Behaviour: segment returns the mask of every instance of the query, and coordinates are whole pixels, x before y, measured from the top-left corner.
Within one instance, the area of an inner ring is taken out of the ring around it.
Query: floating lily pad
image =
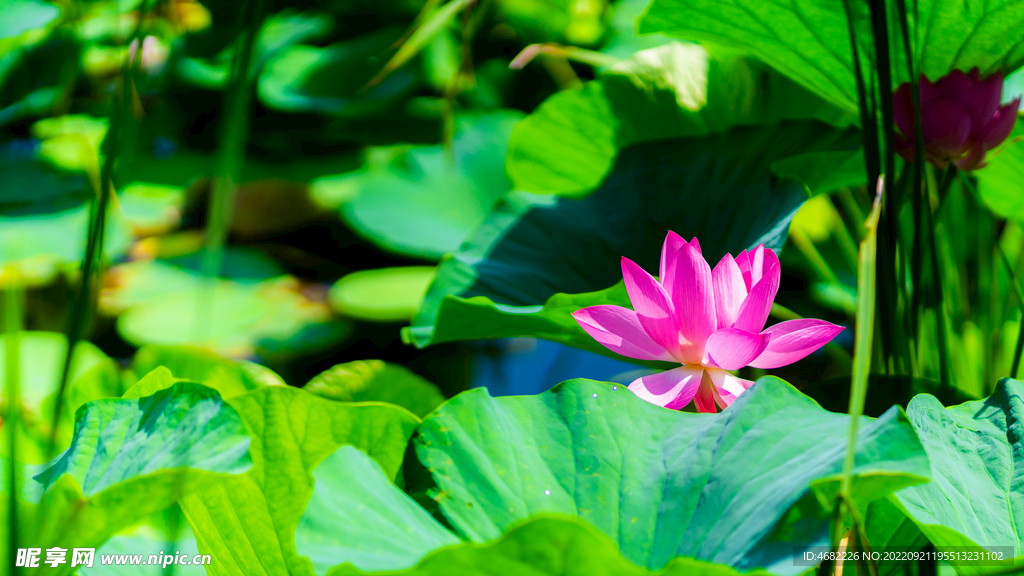
[[[329,311],[325,304],[310,301],[300,294],[294,280],[283,278],[254,284],[244,284],[228,281],[218,281],[213,285],[178,291],[159,299],[133,306],[117,319],[117,328],[122,337],[136,345],[151,344],[191,344],[209,348],[229,357],[247,357],[254,354],[258,343],[263,339],[285,341],[297,335],[310,324],[329,322]]]
[[[169,232],[178,226],[185,201],[185,190],[179,187],[141,182],[132,182],[123,188],[118,195],[119,201],[123,214],[137,236],[149,236]]]
[[[314,181],[312,191],[314,199],[324,206],[339,208],[346,222],[362,235],[385,250],[411,256],[435,259],[458,249],[469,233],[482,222],[495,203],[512,189],[505,172],[505,152],[513,125],[523,117],[520,112],[507,110],[484,113],[462,114],[456,117],[455,134],[449,151],[440,145],[379,148],[369,150],[364,168],[346,174],[324,177]]]
[[[0,284],[15,278],[17,282],[31,286],[49,283],[61,270],[72,270],[78,267],[85,254],[89,220],[89,203],[95,194],[85,175],[80,172],[58,169],[42,160],[34,147],[14,148],[10,143],[0,153],[0,271]],[[129,227],[118,209],[113,206],[108,214],[103,254],[111,258],[123,254],[131,241]]]
[[[419,308],[428,287],[435,275],[436,269],[432,267],[401,267],[375,269],[356,272],[346,275],[331,287],[329,299],[332,308],[341,315],[360,320],[384,322],[409,321]]]

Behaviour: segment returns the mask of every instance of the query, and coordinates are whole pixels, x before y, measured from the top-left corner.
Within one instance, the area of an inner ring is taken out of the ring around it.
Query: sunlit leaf
[[[673,138],[699,136],[722,131],[736,124],[769,124],[788,119],[817,119],[842,126],[853,123],[852,117],[751,59],[722,50],[710,54],[701,45],[672,43],[635,54],[579,90],[564,91],[553,96],[514,129],[509,147],[508,172],[518,190],[578,197],[592,192],[610,172],[619,153],[631,145]]]
[[[295,535],[297,552],[311,560],[317,574],[322,575],[338,564],[347,563],[364,572],[410,568],[431,551],[462,542],[412,499],[391,483],[379,465],[363,452],[350,444],[340,448],[321,462],[313,472],[314,484],[308,507],[299,522]]]
[[[98,400],[85,405],[76,413],[75,438],[70,449],[34,479],[46,490],[39,505],[46,510],[42,515],[25,515],[24,529],[41,547],[98,547],[116,532],[168,507],[183,494],[248,470],[251,464],[248,449],[250,439],[237,413],[225,404],[214,390],[193,383],[181,382],[143,398]],[[67,574],[73,571],[68,562],[51,573]]]
[[[433,384],[418,376],[403,366],[388,363],[378,360],[363,360],[337,365],[317,375],[304,386],[305,391],[330,399],[345,402],[359,402],[374,401],[385,402],[401,406],[420,417],[424,416],[445,400],[439,389]]]
[[[745,48],[778,70],[829,101],[851,112],[857,111],[857,91],[844,0],[799,0],[784,4],[748,0],[708,3],[697,0],[654,0],[641,19],[639,32],[660,32],[676,37],[712,43],[724,43]],[[915,3],[908,3],[910,26],[918,69],[934,81],[954,69],[968,70],[978,66],[983,76],[998,71],[1009,73],[1024,64],[1024,40],[1013,33],[1024,24],[1024,7],[1013,0],[1002,0],[984,3],[963,3],[940,0],[920,0]],[[859,42],[866,47],[872,42],[867,2],[848,2],[854,12]],[[906,80],[906,67],[902,46],[891,51],[896,77]]]
[[[985,203],[994,213],[1002,217],[1024,222],[1024,187],[1021,183],[1021,174],[1024,174],[1024,140],[1024,120],[1018,118],[1016,126],[1009,139],[1009,143],[1000,152],[988,155],[987,166],[973,173],[978,179],[977,189]]]
[[[893,497],[937,548],[964,546],[1011,546],[1017,563],[1024,554],[1024,526],[1024,478],[1019,471],[1024,469],[1024,436],[1021,432],[1021,414],[1024,409],[1024,382],[1003,378],[990,398],[946,408],[933,397],[921,394],[910,403],[907,414],[918,434],[931,464],[933,482],[900,490]],[[975,574],[998,569],[999,565],[965,566],[957,566],[960,574]]]
[[[19,404],[23,410],[20,421],[23,443],[19,443],[18,460],[29,463],[41,463],[49,460],[46,452],[52,427],[53,412],[67,348],[67,341],[63,334],[47,332],[20,332],[19,337]],[[92,400],[119,396],[122,392],[115,362],[91,343],[80,342],[76,345],[65,395],[64,409],[57,439],[59,449],[69,445],[73,431],[71,425],[76,410],[85,403]],[[3,385],[2,390],[6,391],[7,340],[12,336],[5,334],[0,337],[0,381]],[[9,445],[9,436],[5,433],[0,441],[5,447]],[[5,396],[2,404],[7,405],[8,400]]]
[[[428,287],[435,275],[436,269],[432,267],[400,267],[375,269],[355,272],[347,275],[334,284],[329,295],[329,301],[333,309],[341,315],[361,320],[390,322],[410,320],[419,308]]]
[[[792,544],[775,541],[774,535],[786,530],[789,538],[808,545],[829,543],[828,514],[813,509],[836,492],[847,445],[848,416],[827,412],[780,379],[763,378],[717,416],[662,409],[637,398],[627,387],[575,379],[537,396],[490,398],[483,389],[467,392],[449,401],[425,419],[413,441],[425,474],[407,476],[411,489],[426,489],[458,534],[479,543],[500,537],[505,530],[537,513],[562,513],[585,519],[614,541],[627,559],[649,569],[659,569],[676,556],[688,556],[746,570],[762,566],[777,574],[796,574],[803,570],[794,565]],[[860,426],[854,497],[863,506],[904,486],[922,483],[929,477],[928,459],[902,411],[895,407],[878,420],[865,420]],[[782,519],[799,500],[804,518],[796,525]]]
[[[295,388],[268,387],[230,399],[252,435],[253,469],[248,473],[183,499],[182,506],[195,533],[201,553],[210,554],[217,560],[208,567],[210,574],[247,576],[312,575],[314,565],[297,551],[295,531],[314,491],[314,469],[341,446],[350,445],[366,452],[383,468],[383,476],[392,480],[398,473],[408,439],[418,419],[402,408],[381,404],[352,405],[328,400]]]

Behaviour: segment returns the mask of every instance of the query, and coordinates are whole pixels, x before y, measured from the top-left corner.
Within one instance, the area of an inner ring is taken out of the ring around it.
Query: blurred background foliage
[[[700,236],[709,260],[763,241],[781,250],[784,275],[773,322],[805,315],[852,327],[856,298],[856,249],[868,207],[855,117],[735,48],[672,42],[666,36],[634,34],[644,0],[344,0],[255,3],[256,27],[240,111],[231,107],[230,73],[247,24],[237,2],[218,0],[0,0],[0,282],[27,285],[26,329],[64,332],[106,154],[115,153],[112,203],[104,239],[105,270],[95,288],[98,310],[85,331],[96,351],[127,365],[139,346],[189,344],[270,368],[297,387],[333,365],[371,358],[404,365],[448,395],[482,384],[498,394],[535,393],[572,376],[629,382],[647,367],[572,347],[574,335],[543,340],[507,336],[540,335],[565,318],[555,296],[581,307],[588,294],[615,284],[622,245],[650,260],[668,227]],[[1021,318],[1007,271],[994,257],[996,241],[1021,277],[1024,273],[1023,203],[1006,191],[1022,165],[1019,145],[977,173],[979,193],[997,218],[957,185],[944,199],[939,217],[945,297],[950,300],[952,367],[957,389],[978,398],[1008,371]],[[204,258],[215,179],[231,146],[240,146],[241,165],[219,276],[204,279]],[[799,387],[848,375],[853,329],[805,361],[775,372]],[[102,148],[130,56],[134,66],[117,150]],[[729,218],[753,221],[749,228],[715,231],[713,199],[741,193],[750,195]],[[666,185],[634,207],[637,174]],[[675,181],[665,164],[694,166],[706,179]],[[532,240],[553,230],[551,215],[571,224],[545,238],[550,247],[537,250]],[[229,139],[231,113],[246,118],[245,138]],[[1006,81],[1007,99],[1024,89],[1019,73]],[[645,239],[623,239],[631,226],[643,226]],[[536,275],[521,265],[524,253],[543,270]],[[500,327],[524,326],[517,335]]]
[[[293,2],[264,6],[247,73],[254,89],[246,102],[250,125],[221,274],[210,293],[202,275],[204,232],[226,117],[225,88],[244,22],[235,2],[2,0],[0,8],[0,277],[28,286],[25,328],[62,333],[66,328],[87,236],[90,205],[98,190],[111,105],[122,88],[125,59],[140,53],[113,177],[115,191],[104,237],[105,271],[96,291],[99,307],[85,335],[110,357],[128,360],[140,345],[195,344],[230,358],[254,360],[274,368],[297,386],[328,367],[351,359],[378,358],[404,364],[439,383],[448,395],[471,386],[473,373],[486,374],[504,344],[449,344],[420,352],[401,343],[397,329],[414,315],[440,258],[456,249],[512,187],[504,173],[505,153],[512,126],[563,85],[594,77],[594,67],[577,63],[509,70],[510,60],[529,43],[561,42],[627,56],[634,50],[632,29],[643,2],[613,8],[601,0],[511,0],[441,4],[437,0]],[[204,309],[201,301],[209,296],[216,304]]]

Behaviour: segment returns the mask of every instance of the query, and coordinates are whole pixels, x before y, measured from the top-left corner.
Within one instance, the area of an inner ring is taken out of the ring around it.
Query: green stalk
[[[59,424],[64,407],[64,399],[71,371],[75,347],[82,336],[91,315],[94,302],[92,294],[100,266],[108,209],[113,191],[113,175],[119,146],[118,141],[122,125],[131,121],[132,65],[126,58],[122,80],[122,89],[119,100],[116,96],[111,103],[110,124],[101,146],[105,161],[101,167],[97,197],[90,210],[90,222],[85,254],[82,262],[76,297],[73,303],[67,334],[67,348],[64,358],[59,385],[54,405],[52,428],[46,453],[48,459],[53,457]],[[135,63],[141,62],[141,31],[149,3],[144,1],[140,9],[140,17],[131,39],[140,43]]]
[[[864,79],[864,74],[860,59],[851,4],[851,0],[844,0],[844,6],[846,13],[857,88],[859,109],[862,130],[864,131],[865,163],[868,183],[877,182],[881,171],[878,145],[877,122],[875,116],[868,108],[868,97]]]
[[[852,473],[856,450],[856,441],[859,418],[863,413],[871,362],[872,343],[874,332],[876,262],[877,248],[877,233],[884,190],[880,183],[874,206],[865,225],[867,232],[865,239],[860,244],[858,279],[858,291],[853,368],[849,412],[851,419],[847,453],[844,463],[840,489],[840,493],[848,497],[852,495]]]
[[[862,209],[850,188],[842,188],[833,197],[838,200],[845,214],[848,225],[847,229],[851,236],[851,240],[858,242],[863,239],[861,229],[862,223],[867,219],[867,213]],[[857,248],[855,242],[854,251],[854,256],[856,257]]]
[[[248,73],[255,39],[258,31],[257,12],[263,13],[264,0],[246,1],[243,10],[243,30],[240,44],[233,57],[230,78],[225,99],[226,120],[223,132],[217,176],[214,180],[208,214],[206,246],[202,268],[206,277],[217,277],[221,271],[224,247],[231,223],[231,209],[244,160],[248,126],[251,84]]]
[[[998,241],[996,244],[997,250],[1007,270],[1009,276],[1010,284],[1017,296],[1018,304],[1021,309],[1021,314],[1020,330],[1016,344],[1012,366],[1010,372],[1010,378],[1016,378],[1019,370],[1022,354],[1024,351],[1024,291],[1016,274],[1014,268],[1002,248]]]
[[[905,0],[895,0],[908,70],[915,124],[914,135],[915,140],[914,161],[912,165],[913,177],[911,196],[915,227],[912,244],[911,267],[912,281],[911,322],[911,333],[916,341],[919,330],[919,302],[922,271],[922,223],[921,213],[922,209],[930,210],[930,206],[922,201],[923,167],[924,163],[923,140],[921,125],[919,88],[913,55],[914,51],[909,31],[909,23]]]
[[[8,432],[8,441],[10,445],[8,468],[8,544],[9,574],[16,574],[16,552],[19,547],[19,527],[17,496],[18,490],[17,455],[18,430],[20,411],[20,336],[24,306],[24,292],[16,273],[4,291],[4,331],[6,335],[5,362],[5,395],[7,406],[4,425]]]
[[[860,244],[858,278],[858,293],[852,378],[849,409],[850,425],[847,453],[844,461],[840,485],[840,497],[857,521],[859,513],[854,504],[852,491],[853,471],[855,460],[859,419],[863,414],[868,385],[868,378],[870,371],[874,331],[877,241],[877,234],[885,187],[880,179],[874,205],[865,225],[867,232],[865,238]]]
[[[850,231],[847,223],[847,219],[841,218],[841,225],[835,227],[833,231],[833,235],[839,245],[847,264],[851,270],[856,270],[858,259],[858,245]],[[862,217],[858,222],[858,224],[864,221]],[[832,205],[835,206],[835,201]]]
[[[230,79],[227,85],[225,99],[226,120],[223,129],[217,174],[213,180],[207,216],[206,243],[201,270],[207,281],[205,289],[201,291],[196,328],[196,342],[203,342],[210,324],[206,322],[213,315],[216,280],[222,272],[225,247],[231,224],[232,210],[244,160],[249,124],[250,99],[254,78],[250,77],[249,71],[255,41],[266,10],[266,0],[249,0],[243,6],[241,20],[242,30],[238,47],[232,60]]]
[[[873,34],[876,62],[876,72],[879,83],[878,90],[881,101],[881,112],[885,142],[884,166],[887,177],[892,178],[895,173],[895,152],[894,147],[895,137],[890,52],[886,8],[884,0],[869,0],[869,6],[873,28]],[[890,211],[895,217],[895,209],[898,205],[896,196],[891,193],[886,195],[887,200],[883,212]]]
[[[843,4],[846,14],[858,96],[858,100],[863,138],[867,179],[869,186],[879,182],[882,172],[882,151],[879,146],[878,109],[875,86],[876,75],[869,75],[870,85],[865,81],[865,70],[861,63],[853,10],[851,4],[853,0],[844,0]],[[883,351],[883,363],[888,371],[893,370],[894,332],[892,321],[896,313],[895,295],[890,292],[897,287],[894,279],[887,280],[895,265],[894,249],[890,249],[890,239],[895,233],[887,233],[889,228],[884,228],[881,234],[877,234],[874,241],[884,246],[881,255],[876,262],[882,276],[883,299],[889,309],[888,313],[881,315],[882,328],[880,334],[881,347]],[[874,14],[876,10],[872,2],[872,24],[876,19]],[[887,223],[892,227],[892,219],[887,217]],[[886,177],[891,178],[891,170]],[[878,42],[876,37],[876,50]]]
[[[932,212],[929,207],[924,210],[925,220],[925,225],[921,233],[927,232],[930,245],[930,263],[932,275],[932,281],[933,305],[936,311],[937,323],[938,350],[940,367],[941,380],[948,384],[952,384],[952,377],[949,356],[949,351],[945,301],[944,281],[942,276],[938,258],[937,236],[935,232],[935,225]],[[938,192],[941,196],[945,187],[951,183],[951,179],[945,178]]]
[[[806,234],[803,230],[794,227],[790,229],[790,237],[794,244],[811,266],[821,281],[827,282],[835,284],[841,284],[834,272],[817,249],[813,242]]]

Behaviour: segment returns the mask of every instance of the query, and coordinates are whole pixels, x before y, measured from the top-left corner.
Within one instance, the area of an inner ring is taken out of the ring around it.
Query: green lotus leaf
[[[253,467],[251,472],[182,498],[182,507],[196,536],[200,552],[217,558],[208,568],[210,574],[248,576],[313,575],[313,563],[297,551],[295,532],[314,492],[313,470],[341,446],[350,445],[369,454],[382,467],[384,477],[394,479],[399,472],[408,440],[419,419],[403,408],[380,403],[349,404],[328,400],[295,388],[271,386],[231,398],[230,402],[241,416],[252,436]]]
[[[405,475],[412,491],[424,490],[458,534],[476,543],[496,539],[514,525],[538,513],[565,513],[585,520],[616,542],[626,559],[654,571],[681,555],[746,570],[762,567],[776,574],[795,574],[792,543],[828,545],[828,507],[836,491],[848,444],[849,416],[827,412],[779,378],[764,377],[720,414],[696,414],[666,410],[639,399],[625,387],[584,380],[570,380],[539,396],[491,398],[484,390],[473,390],[450,400],[423,421],[413,441],[423,471]],[[860,509],[900,488],[928,480],[928,460],[917,436],[900,409],[895,407],[876,420],[865,418],[859,427],[853,496]],[[800,501],[802,521],[790,523],[790,510]]]
[[[672,43],[634,54],[579,90],[563,91],[551,97],[513,130],[506,167],[517,190],[579,197],[592,193],[612,170],[621,151],[635,144],[675,138],[703,136],[743,124],[771,124],[786,120],[816,119],[843,127],[855,123],[854,118],[753,59],[720,49],[711,53],[700,45]],[[855,176],[864,179],[863,166],[856,166]]]
[[[989,398],[946,408],[934,397],[920,394],[909,405],[907,415],[917,431],[931,464],[932,482],[903,489],[892,497],[939,550],[960,546],[1003,546],[1013,551],[1004,557],[1019,564],[1024,554],[1024,477],[1021,473],[1024,467],[1024,382],[1007,378],[1001,380]],[[967,563],[954,565],[960,574],[977,574],[1005,569],[1008,564],[990,564]]]
[[[487,112],[458,114],[455,120],[455,132],[449,149],[439,144],[369,149],[364,168],[349,173],[317,179],[312,186],[312,197],[323,206],[339,208],[344,219],[360,234],[384,250],[422,258],[440,259],[444,254],[457,250],[468,234],[483,221],[495,203],[512,189],[504,172],[505,152],[513,126],[523,115],[509,109]]]
[[[329,296],[329,302],[333,310],[342,315],[359,320],[383,322],[409,321],[419,308],[428,287],[436,273],[435,267],[411,266],[407,267],[385,268],[359,271],[346,275],[332,286]]]
[[[686,558],[675,558],[663,570],[651,571],[636,565],[624,558],[611,539],[585,522],[573,517],[556,514],[538,514],[508,531],[502,538],[485,544],[468,543],[439,550],[429,556],[413,569],[400,571],[373,572],[374,576],[507,576],[561,575],[570,576],[722,576],[769,576],[767,572],[760,570],[739,572],[727,566]],[[329,576],[343,576],[361,574],[348,566],[340,566],[329,572]]]
[[[365,360],[340,364],[325,371],[311,379],[304,387],[305,391],[330,399],[345,402],[380,401],[402,406],[421,418],[443,402],[445,398],[437,387],[402,366],[377,360]]]
[[[113,535],[168,507],[189,491],[209,486],[250,469],[249,436],[238,414],[213,390],[195,383],[178,382],[147,397],[97,400],[84,405],[76,412],[75,435],[70,448],[41,473],[23,482],[36,484],[38,488],[22,492],[28,504],[20,513],[19,529],[40,547],[98,547]],[[71,564],[64,564],[47,574],[68,574],[72,572]]]
[[[820,96],[851,112],[857,112],[857,92],[845,3],[841,0],[798,0],[783,5],[752,0],[735,0],[710,4],[696,0],[654,0],[640,20],[639,33],[659,32],[678,38],[738,46],[750,51],[770,65]],[[980,4],[969,4],[936,0],[923,0],[908,4],[908,17],[917,69],[934,81],[954,69],[967,70],[978,66],[983,76],[998,71],[1008,74],[1024,64],[1024,39],[1013,33],[1024,24],[1024,6],[1013,0],[1001,0]],[[862,49],[870,48],[872,35],[867,3],[851,2],[857,37]],[[906,80],[908,76],[902,44],[894,44],[891,53],[897,81]],[[890,21],[890,32],[899,27],[893,17]]]

